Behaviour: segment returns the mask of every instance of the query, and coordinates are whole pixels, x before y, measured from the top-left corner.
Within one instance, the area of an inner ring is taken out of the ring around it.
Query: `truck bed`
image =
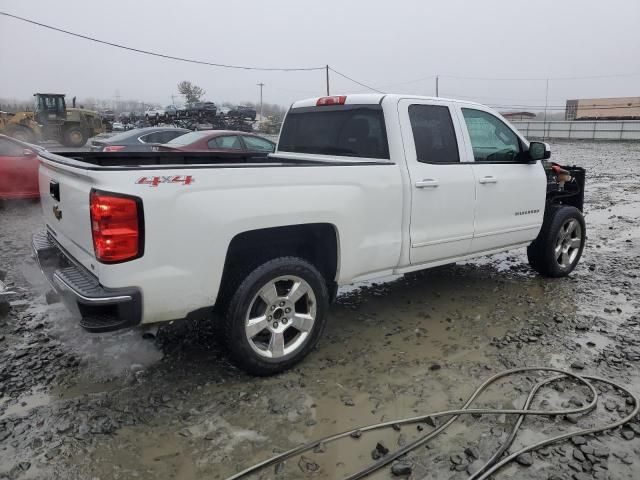
[[[390,164],[389,160],[371,161],[347,161],[337,158],[332,161],[290,156],[271,155],[267,157],[235,152],[224,153],[188,152],[59,152],[53,153],[44,151],[39,154],[42,158],[58,163],[87,170],[136,170],[142,168],[146,170],[160,169],[191,168],[206,168],[219,167],[230,168],[253,167],[261,165],[278,166],[317,166],[329,164],[333,166],[350,165]]]
[[[330,156],[318,157],[286,153],[259,158],[237,153],[221,154],[170,152],[67,152],[60,155],[42,151],[40,155],[39,182],[43,215],[49,239],[94,278],[102,288],[118,292],[135,288],[143,289],[141,322],[149,323],[183,318],[192,311],[215,304],[230,244],[246,232],[295,225],[320,225],[340,234],[339,249],[359,250],[366,263],[356,255],[345,258],[334,278],[335,282],[347,281],[396,264],[400,255],[402,228],[402,169],[390,160],[348,159]],[[135,198],[140,207],[140,257],[121,263],[104,263],[96,259],[91,216],[91,192]],[[183,295],[166,295],[169,285],[179,285]]]

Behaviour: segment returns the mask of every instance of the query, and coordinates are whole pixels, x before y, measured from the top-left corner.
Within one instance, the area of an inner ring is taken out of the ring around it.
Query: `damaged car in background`
[[[316,345],[324,329],[330,302],[336,297],[338,286],[394,274],[401,274],[526,246],[530,265],[543,276],[560,277],[570,274],[580,259],[587,234],[582,213],[585,178],[584,168],[551,164],[548,144],[528,141],[493,109],[471,102],[405,95],[362,94],[307,99],[293,103],[287,114],[275,152],[266,158],[247,153],[134,152],[40,153],[40,192],[46,229],[33,237],[33,249],[44,273],[69,306],[78,313],[83,328],[95,332],[203,316],[220,323],[219,333],[235,365],[255,375],[273,375],[297,364]]]

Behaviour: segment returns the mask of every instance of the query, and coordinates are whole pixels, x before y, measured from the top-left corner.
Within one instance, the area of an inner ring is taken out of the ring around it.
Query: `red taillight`
[[[339,105],[344,105],[347,97],[345,96],[330,96],[326,97],[322,97],[317,100],[316,106]]]
[[[100,192],[92,191],[90,197],[91,224],[95,254],[98,261],[105,263],[121,262],[139,257],[142,252],[142,231],[141,221],[142,215],[141,206],[138,199],[129,197]]]
[[[122,145],[108,145],[110,146],[106,146],[103,148],[103,152],[117,152],[122,150],[126,147]]]

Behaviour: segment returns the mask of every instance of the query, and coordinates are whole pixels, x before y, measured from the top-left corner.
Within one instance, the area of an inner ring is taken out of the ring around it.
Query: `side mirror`
[[[32,156],[36,155],[36,152],[31,149],[27,148],[26,148],[22,150],[22,155],[26,157],[27,156]]]
[[[535,161],[539,160],[548,159],[551,157],[551,153],[550,146],[546,143],[542,142],[532,141],[529,145],[529,157],[531,161]]]

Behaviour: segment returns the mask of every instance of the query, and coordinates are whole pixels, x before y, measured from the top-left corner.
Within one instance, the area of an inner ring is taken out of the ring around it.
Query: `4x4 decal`
[[[190,185],[195,182],[194,176],[188,175],[184,176],[180,175],[171,175],[169,176],[162,176],[142,177],[137,180],[135,184],[145,184],[151,187],[156,187],[161,184],[166,183],[180,183],[184,185]]]

